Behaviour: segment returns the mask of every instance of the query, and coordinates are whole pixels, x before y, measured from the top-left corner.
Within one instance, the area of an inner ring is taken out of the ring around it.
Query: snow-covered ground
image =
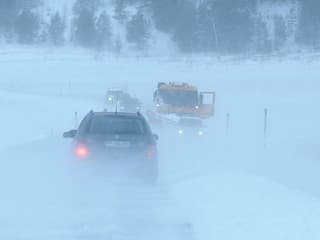
[[[91,56],[86,51],[62,52],[13,49],[0,53],[0,77],[1,136],[0,181],[1,189],[0,210],[0,239],[99,239],[172,239],[192,237],[205,239],[320,239],[320,211],[319,170],[319,119],[319,61],[295,60],[271,60],[260,62],[251,60],[237,61],[195,58],[191,59],[120,58]],[[69,142],[61,139],[62,132],[75,127],[74,113],[78,111],[79,119],[91,109],[103,109],[104,93],[108,87],[120,86],[125,88],[147,105],[151,103],[153,91],[158,81],[181,81],[196,84],[203,90],[215,90],[217,94],[217,106],[216,117],[206,123],[208,127],[203,138],[180,137],[170,128],[154,129],[160,136],[159,146],[160,156],[160,182],[158,186],[148,186],[111,179],[105,175],[103,169],[83,168],[70,163],[67,158]],[[269,110],[266,148],[264,146],[264,108]],[[226,129],[226,115],[230,114],[230,128]]]

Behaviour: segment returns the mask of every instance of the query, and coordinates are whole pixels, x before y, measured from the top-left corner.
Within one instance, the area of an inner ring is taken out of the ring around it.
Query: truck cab
[[[185,115],[198,117],[201,118],[206,118],[210,117],[214,115],[215,93],[207,91],[203,92],[199,92],[197,88],[186,83],[179,84],[171,82],[167,84],[165,83],[159,83],[157,89],[154,93],[154,97],[153,99],[158,113],[165,114],[175,114],[181,116]]]

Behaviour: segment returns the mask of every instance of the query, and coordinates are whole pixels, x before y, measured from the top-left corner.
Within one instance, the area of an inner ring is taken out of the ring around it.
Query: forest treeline
[[[268,53],[289,48],[308,48],[316,50],[320,48],[320,0],[214,0],[115,0],[111,2],[106,0],[76,0],[70,13],[71,17],[60,11],[45,13],[39,9],[46,4],[46,0],[0,0],[0,41],[8,44],[12,43],[27,44],[49,44],[57,46],[68,44],[74,44],[88,48],[107,49],[120,52],[124,45],[129,45],[138,50],[148,49],[151,45],[154,30],[167,34],[176,48],[183,52],[190,53],[216,52],[223,53],[246,53],[250,52],[263,53]],[[115,29],[123,28],[122,35]]]

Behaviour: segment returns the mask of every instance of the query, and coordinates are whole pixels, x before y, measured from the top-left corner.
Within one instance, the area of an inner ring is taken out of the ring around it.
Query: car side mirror
[[[63,136],[65,138],[75,138],[76,134],[77,134],[77,130],[71,130],[69,131],[64,133]]]
[[[157,134],[153,134],[153,136],[154,140],[158,141],[159,140],[159,136]]]

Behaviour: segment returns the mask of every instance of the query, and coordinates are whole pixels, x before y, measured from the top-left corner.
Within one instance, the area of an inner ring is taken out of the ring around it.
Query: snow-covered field
[[[0,53],[0,106],[1,110],[0,167],[0,239],[180,239],[280,239],[320,239],[320,211],[319,170],[319,143],[320,102],[319,92],[320,62],[301,58],[297,60],[268,60],[263,62],[248,60],[185,59],[123,58],[92,56],[85,52],[61,52],[13,49]],[[199,139],[181,138],[171,129],[154,129],[160,136],[159,146],[160,156],[160,182],[156,187],[127,181],[121,178],[111,178],[101,169],[80,167],[69,162],[67,157],[69,142],[61,138],[62,132],[75,127],[74,113],[78,112],[80,118],[91,109],[102,111],[105,91],[109,87],[121,86],[142,100],[147,105],[151,103],[153,91],[158,81],[180,81],[193,83],[203,90],[215,90],[217,94],[216,118],[208,121],[205,136]],[[266,148],[264,146],[264,108],[269,111]],[[230,116],[230,126],[228,130],[226,121],[228,112]]]

